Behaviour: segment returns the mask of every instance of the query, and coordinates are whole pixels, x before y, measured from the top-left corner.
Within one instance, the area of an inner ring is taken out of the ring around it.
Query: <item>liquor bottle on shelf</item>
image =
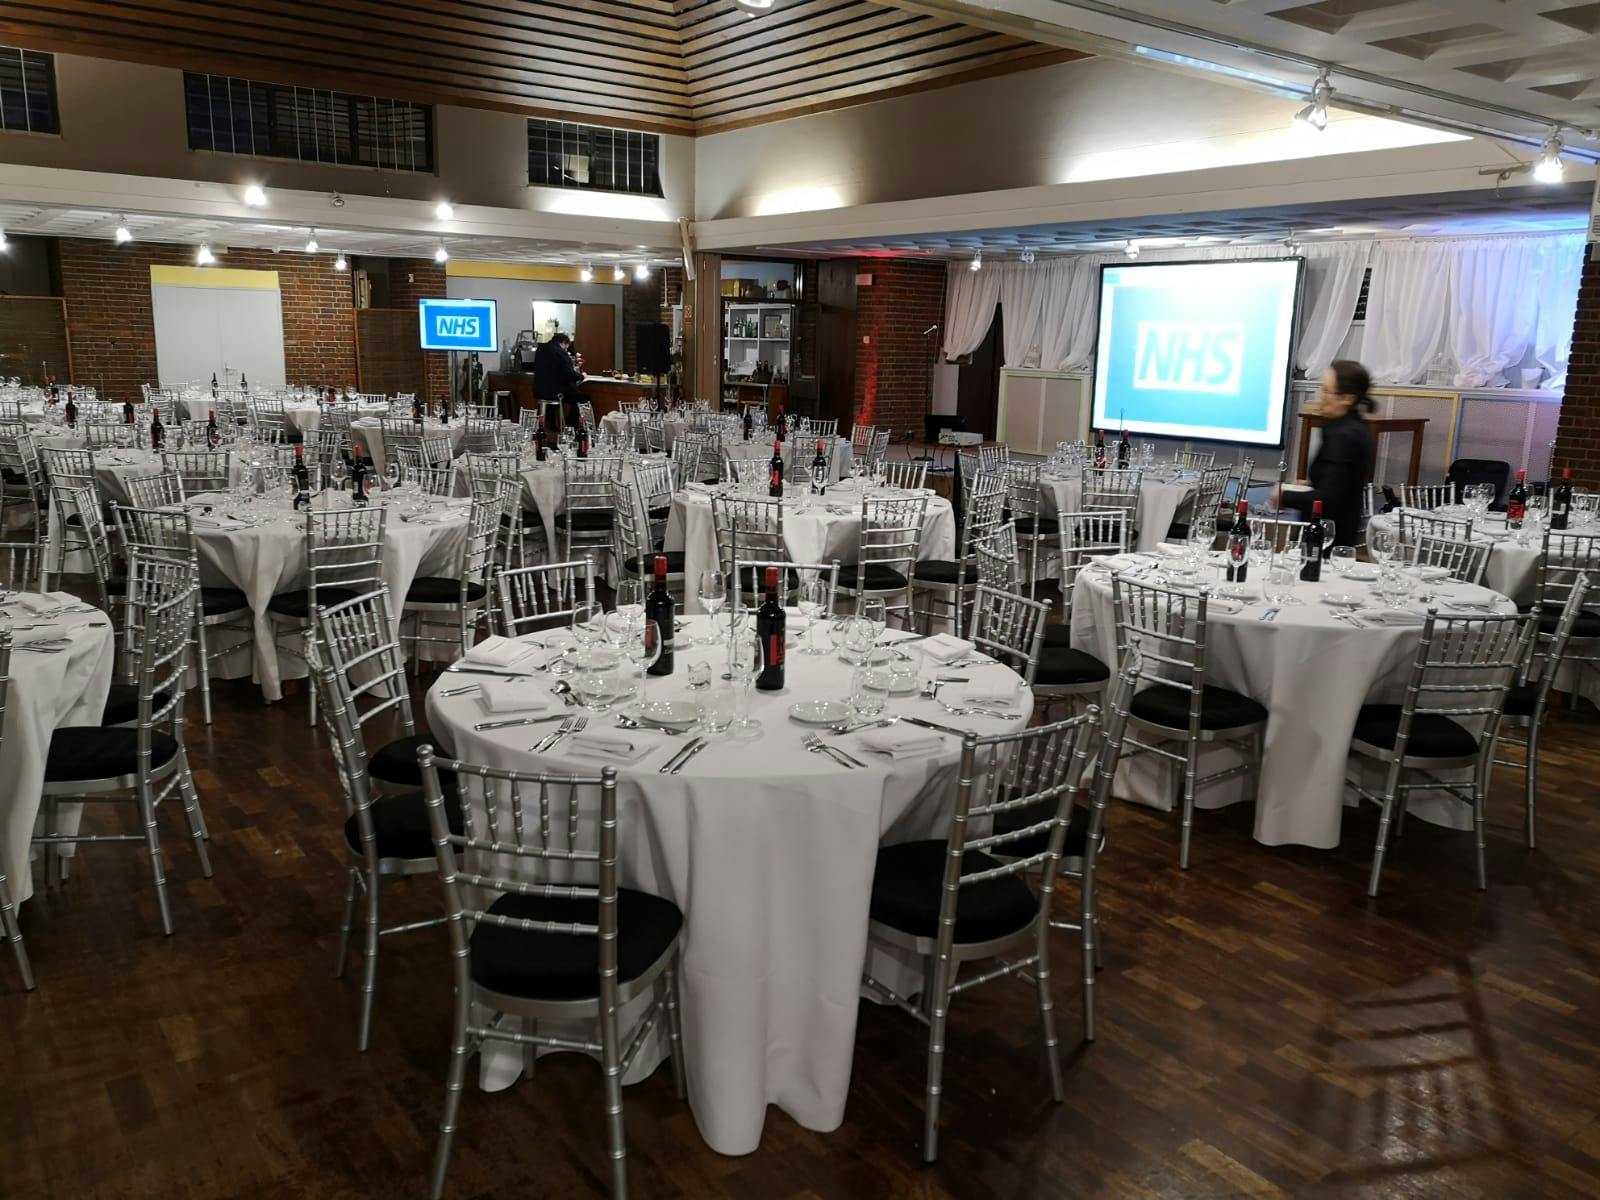
[[[245,374],[241,371],[240,387],[241,391],[248,391],[249,387],[247,378]]]
[[[1323,503],[1320,499],[1313,501],[1311,515],[1302,536],[1301,545],[1302,564],[1299,578],[1306,582],[1320,582],[1321,565],[1324,557],[1323,534]]]
[[[1569,467],[1562,467],[1562,477],[1550,491],[1550,529],[1555,530],[1564,530],[1573,523],[1573,469]]]
[[[784,491],[784,462],[782,452],[781,440],[775,440],[773,448],[773,455],[769,465],[769,498],[782,498]]]
[[[214,410],[209,410],[206,431],[206,442],[208,449],[215,449],[219,442],[219,434]]]
[[[150,429],[151,449],[158,451],[162,449],[164,442],[164,427],[160,419],[159,408],[153,408]]]
[[[1126,468],[1130,466],[1132,449],[1126,426],[1124,426],[1117,446],[1117,468]]]
[[[829,476],[829,463],[824,451],[824,442],[820,439],[817,443],[817,449],[811,464],[811,489],[813,494],[820,497],[825,495]]]
[[[1227,581],[1235,583],[1246,582],[1248,569],[1248,551],[1251,534],[1248,518],[1248,502],[1242,498],[1238,503],[1236,517],[1227,535]]]
[[[216,373],[214,372],[211,378],[210,384],[213,396],[215,396],[218,388],[218,379]]]
[[[303,445],[298,443],[294,447],[293,481],[295,490],[293,506],[296,511],[309,510],[311,503],[308,470],[303,457]]]
[[[1094,464],[1096,468],[1104,468],[1106,464],[1106,449],[1104,433],[1103,429],[1096,429],[1094,440]]]
[[[65,422],[68,428],[76,428],[77,410],[71,391],[69,392],[64,409]]]
[[[655,623],[660,635],[661,647],[659,658],[648,669],[649,674],[655,676],[671,676],[674,670],[674,647],[675,603],[667,587],[667,558],[658,554],[654,561],[654,587],[645,604],[645,621]]]
[[[768,566],[765,575],[765,600],[756,613],[756,630],[762,653],[761,670],[755,683],[756,689],[764,691],[779,691],[785,686],[785,654],[786,620],[785,612],[778,598],[778,568]]]
[[[780,443],[784,440],[786,423],[784,413],[781,407],[780,407],[775,428],[775,434],[776,440]]]
[[[1516,481],[1507,498],[1506,518],[1508,529],[1519,530],[1523,527],[1528,496],[1525,470],[1518,470]]]

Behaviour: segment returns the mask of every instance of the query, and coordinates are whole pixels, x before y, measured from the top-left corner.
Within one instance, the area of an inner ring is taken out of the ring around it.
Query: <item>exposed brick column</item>
[[[662,271],[656,270],[648,279],[641,281],[630,279],[624,285],[622,310],[623,330],[623,370],[631,375],[638,371],[636,324],[661,322],[664,293]]]
[[[922,336],[927,326],[943,323],[946,270],[944,262],[912,259],[863,259],[860,270],[873,276],[872,284],[857,289],[856,327],[855,420],[892,429],[897,437],[912,429],[920,436],[930,404],[930,366],[938,335]]]
[[[429,259],[393,259],[390,266],[390,306],[396,308],[417,308],[418,300],[444,298],[448,295],[446,267]],[[424,391],[422,399],[437,403],[452,391],[448,353],[443,351],[428,351],[423,353],[424,371]]]
[[[1581,281],[1566,386],[1559,422],[1555,460],[1555,468],[1571,467],[1576,483],[1585,488],[1600,488],[1600,242],[1588,245]]]

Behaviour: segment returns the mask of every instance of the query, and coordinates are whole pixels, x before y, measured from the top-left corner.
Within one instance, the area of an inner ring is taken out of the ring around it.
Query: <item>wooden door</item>
[[[853,423],[855,402],[856,272],[860,264],[855,260],[836,260],[820,263],[817,277],[816,374],[818,391],[816,407],[818,417],[838,419],[840,431],[847,431]]]
[[[591,303],[577,303],[573,346],[584,355],[584,368],[586,373],[595,374],[615,369],[615,307],[609,304]]]

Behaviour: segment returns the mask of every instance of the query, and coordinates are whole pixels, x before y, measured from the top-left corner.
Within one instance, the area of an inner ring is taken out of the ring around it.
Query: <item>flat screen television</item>
[[[495,300],[461,299],[423,299],[419,301],[420,345],[425,350],[493,352],[498,349],[497,308]]]

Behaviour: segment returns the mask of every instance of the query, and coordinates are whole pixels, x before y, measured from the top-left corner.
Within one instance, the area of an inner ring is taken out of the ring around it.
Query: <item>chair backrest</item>
[[[959,557],[958,582],[964,585],[967,580],[966,563],[975,554],[975,545],[998,529],[1004,514],[1004,507],[1008,491],[1004,473],[981,472],[974,475],[965,497],[965,517],[960,530],[962,543]]]
[[[1562,609],[1579,578],[1587,574],[1592,579],[1600,579],[1600,533],[1547,530],[1544,536],[1543,552],[1538,565],[1535,610],[1545,614]],[[1584,603],[1584,615],[1600,616],[1600,599],[1591,591]]]
[[[819,450],[827,464],[831,475],[836,458],[837,438],[834,434],[799,434],[785,444],[786,466],[786,481],[793,483],[810,482],[813,462]],[[836,425],[836,420],[829,423]]]
[[[642,579],[652,573],[654,557],[649,552],[653,544],[643,514],[643,504],[636,485],[619,478],[610,481],[612,496],[611,510],[613,515],[611,526],[614,556],[617,563],[634,562],[637,575]]]
[[[518,413],[518,426],[529,437],[543,428],[542,412],[540,408],[536,407],[520,409]]]
[[[988,470],[994,470],[1002,468],[1011,462],[1010,446],[1003,444],[997,445],[979,445],[977,452],[978,463],[981,469]]]
[[[597,423],[592,402],[586,400],[582,400],[577,402],[577,410],[580,423],[592,429]]]
[[[1227,490],[1232,472],[1228,466],[1216,467],[1202,468],[1196,493],[1193,510],[1196,517],[1202,519],[1208,516],[1213,520],[1217,518],[1224,495]]]
[[[135,553],[129,556],[124,626],[129,644],[134,648],[132,677],[138,693],[138,736],[141,761],[149,761],[151,732],[157,725],[170,725],[181,746],[185,696],[194,613],[194,590],[198,585],[192,565],[168,556]]]
[[[913,461],[883,462],[883,481],[886,486],[907,489],[919,489],[925,486],[926,472],[929,463],[925,458]]]
[[[1038,461],[1011,460],[995,468],[1004,471],[1008,495],[1007,504],[1014,518],[1021,520],[1034,520],[1042,514],[1044,507],[1041,479],[1041,465]]]
[[[1511,464],[1507,461],[1470,458],[1460,458],[1451,462],[1447,470],[1446,483],[1454,488],[1457,496],[1464,487],[1480,484],[1490,484],[1495,490],[1491,505],[1497,505],[1503,501],[1511,476]]]
[[[1128,552],[1132,544],[1132,523],[1127,510],[1118,508],[1058,514],[1060,551],[1062,575],[1063,609],[1065,617],[1070,623],[1078,574],[1095,559]]]
[[[1481,583],[1486,569],[1491,548],[1488,543],[1465,541],[1414,532],[1397,547],[1396,557],[1401,561],[1414,565],[1440,567],[1449,571],[1451,578],[1474,585]]]
[[[468,584],[478,584],[484,588],[486,604],[491,571],[496,561],[496,551],[501,531],[501,519],[507,512],[507,493],[511,486],[509,481],[499,480],[487,494],[473,496],[468,514],[466,534],[457,567],[462,585],[461,601],[463,606],[468,602],[467,591]]]
[[[355,818],[359,850],[370,871],[379,871],[382,860],[371,808],[373,799],[366,742],[347,675],[335,670],[318,634],[305,639],[305,660],[318,700],[318,710],[329,737],[340,787],[345,819]],[[398,685],[402,694],[405,690],[403,679]]]
[[[1440,483],[1436,484],[1402,484],[1402,503],[1405,508],[1428,510],[1456,503],[1458,498],[1455,483]]]
[[[1135,581],[1115,572],[1112,579],[1118,659],[1124,658],[1131,646],[1138,646],[1139,683],[1186,693],[1184,706],[1189,712],[1188,730],[1191,738],[1200,733],[1201,703],[1206,669],[1209,591],[1204,589],[1196,593]]]
[[[1438,515],[1430,511],[1409,510],[1402,507],[1397,514],[1397,528],[1399,540],[1403,543],[1420,536],[1465,541],[1471,540],[1473,529],[1472,518],[1455,518]]]
[[[175,473],[179,478],[184,496],[227,491],[231,481],[231,454],[226,451],[166,451],[161,455],[164,471]]]
[[[570,512],[580,510],[608,510],[613,502],[611,482],[620,477],[623,459],[619,456],[591,456],[581,459],[574,455],[563,458],[566,509]]]
[[[1081,472],[1080,509],[1121,509],[1128,513],[1130,522],[1136,518],[1139,493],[1144,475],[1142,469],[1120,468],[1097,468],[1086,465]]]
[[[364,778],[366,751],[358,736],[364,725],[388,713],[398,719],[408,737],[415,729],[402,645],[396,634],[388,587],[381,586],[338,604],[312,607],[312,639],[321,657],[323,667],[338,677],[344,706],[355,737],[354,747],[361,755],[360,773]]]
[[[1000,590],[980,584],[977,589],[966,636],[981,651],[1008,665],[1020,675],[1027,686],[1032,687],[1038,670],[1050,608],[1049,604],[1031,600],[1021,594]]]
[[[1017,592],[1020,587],[1020,561],[1014,521],[997,526],[987,537],[974,540],[973,547],[979,585],[1003,591]]]
[[[685,430],[678,433],[673,443],[672,452],[678,478],[680,483],[694,482],[700,480],[704,466],[704,453],[709,440],[705,434]]]
[[[866,453],[866,459],[869,465],[886,460],[891,438],[891,430],[884,428],[876,431],[870,447]]]
[[[919,496],[908,498],[867,498],[862,501],[858,561],[863,592],[869,585],[867,568],[874,565],[888,568],[910,580],[917,560],[928,498]]]
[[[330,486],[337,465],[350,461],[351,451],[348,421],[342,428],[324,419],[317,429],[310,431],[306,436],[306,454],[308,465],[320,470],[325,486]]]
[[[426,495],[441,497],[449,497],[455,494],[455,473],[454,464],[442,466],[430,466],[402,465],[399,478],[402,484],[415,486]]]
[[[1537,620],[1529,622],[1528,646],[1524,656],[1519,681],[1537,687],[1537,698],[1532,720],[1536,724],[1543,712],[1561,664],[1569,659],[1591,661],[1600,656],[1600,644],[1593,638],[1583,639],[1584,650],[1572,655],[1569,647],[1578,618],[1583,614],[1592,581],[1590,575],[1582,574],[1573,584],[1551,634],[1544,637],[1538,636],[1539,624]]]
[[[1298,552],[1307,524],[1304,520],[1292,518],[1277,518],[1254,514],[1249,517],[1253,540],[1260,539],[1270,545],[1274,554]]]
[[[305,524],[304,544],[310,589],[314,598],[318,588],[334,587],[365,593],[383,587],[384,532],[387,510],[378,504],[366,507],[308,511],[304,514]]]
[[[777,568],[779,602],[786,607],[795,607],[798,603],[798,591],[801,584],[820,579],[827,589],[824,607],[817,619],[826,620],[834,614],[840,561],[836,559],[826,563],[816,562],[792,562],[785,560],[762,560],[740,559],[734,563],[736,578],[743,579],[747,576],[754,581],[756,593],[764,593],[766,572],[768,568]]]
[[[469,416],[465,418],[465,430],[462,443],[463,451],[470,453],[484,453],[491,452],[496,448],[499,430],[498,419]]]
[[[1203,470],[1213,467],[1215,459],[1215,451],[1200,451],[1192,450],[1186,447],[1180,447],[1175,449],[1173,457],[1174,464],[1181,468],[1191,470]]]
[[[739,457],[731,455],[724,449],[725,478],[730,479],[741,485],[751,485],[767,482],[770,462],[765,458],[753,457]]]
[[[182,479],[176,470],[164,470],[154,474],[124,478],[122,483],[130,499],[137,508],[154,509],[183,503],[185,497]]]
[[[1516,614],[1443,618],[1431,609],[1427,615],[1405,688],[1393,753],[1403,759],[1417,712],[1449,717],[1481,739],[1480,748],[1492,747],[1507,694],[1522,661],[1524,622],[1537,618]]]
[[[677,476],[672,460],[642,460],[634,466],[634,476],[640,499],[649,522],[652,538],[657,542],[665,535],[675,485],[683,480]]]
[[[711,499],[718,562],[731,588],[739,587],[738,578],[733,572],[735,561],[774,561],[788,558],[783,535],[784,504],[776,498],[755,498],[713,495]]]
[[[863,456],[870,451],[876,431],[876,426],[856,423],[852,425],[851,436],[851,444],[853,452],[858,456]]]
[[[586,557],[579,560],[538,565],[500,571],[494,578],[499,604],[501,633],[505,636],[513,637],[566,624],[580,605],[593,605],[595,601],[594,559]]]
[[[100,594],[100,607],[107,612],[113,611],[109,584],[116,568],[99,499],[94,487],[68,482],[52,483],[51,493],[52,503],[58,508],[62,522],[76,515],[83,540],[81,548],[88,552]]]
[[[91,449],[113,447],[121,445],[132,445],[136,435],[136,427],[120,421],[97,421],[81,420],[79,424],[86,446]]]
[[[438,467],[449,465],[454,455],[451,439],[448,435],[430,435],[422,436],[420,445],[424,463],[429,466]],[[487,448],[493,449],[492,438]]]

